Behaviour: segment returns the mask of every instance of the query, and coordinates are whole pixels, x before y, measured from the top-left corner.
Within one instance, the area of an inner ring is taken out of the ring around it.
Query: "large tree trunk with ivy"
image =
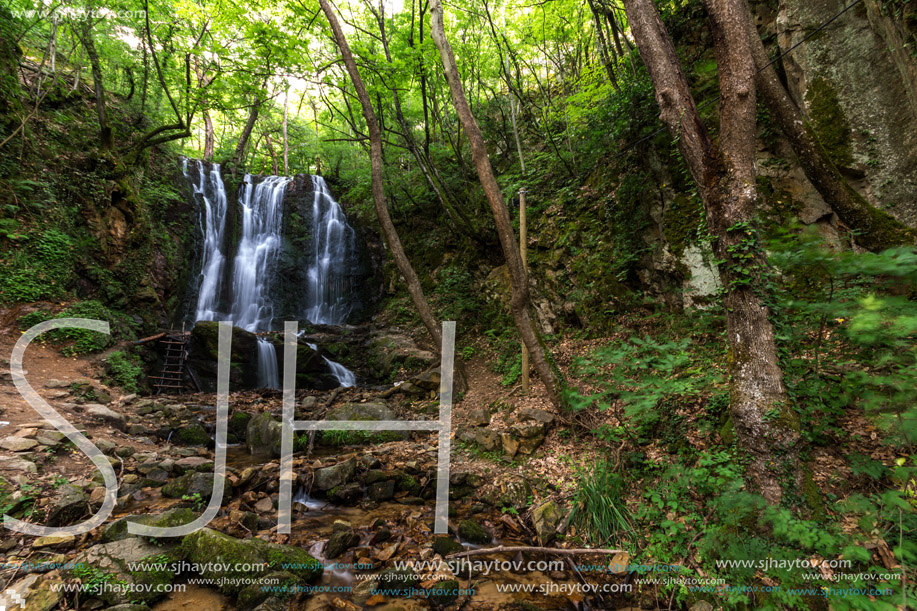
[[[756,66],[758,70],[756,79],[758,91],[769,112],[789,141],[807,178],[844,224],[856,232],[854,242],[869,250],[876,251],[898,245],[914,245],[916,232],[889,214],[874,207],[846,181],[814,135],[813,131],[779,79],[775,70],[769,61],[746,2],[747,22]]]
[[[798,418],[789,406],[768,309],[761,298],[766,290],[765,261],[755,230],[756,194],[754,165],[755,139],[755,71],[744,0],[707,0],[720,81],[721,99],[719,147],[713,143],[699,115],[671,41],[652,0],[624,0],[626,13],[641,55],[653,81],[662,121],[672,133],[695,181],[703,201],[725,291],[724,306],[727,327],[730,412],[739,444],[752,458],[747,471],[752,485],[771,503],[780,503],[786,482],[798,492],[803,480],[798,460],[800,435]]]
[[[396,229],[391,219],[385,199],[383,179],[382,133],[370,98],[360,75],[352,52],[335,14],[327,0],[319,0],[320,5],[331,27],[333,35],[361,105],[370,141],[371,187],[376,214],[395,263],[406,282],[409,293],[422,321],[438,350],[442,350],[442,334],[438,323],[424,295],[419,278],[405,253]],[[458,384],[462,389],[466,387],[464,375],[459,371]]]
[[[533,365],[546,390],[548,397],[552,404],[561,409],[565,407],[564,380],[560,372],[550,359],[548,352],[535,328],[529,309],[529,290],[527,277],[508,211],[491,166],[482,134],[472,114],[464,92],[452,49],[445,35],[442,4],[440,0],[431,0],[431,34],[439,52],[455,109],[468,139],[472,153],[472,159],[495,220],[498,235],[510,275],[512,287],[510,309],[521,337],[530,354]]]

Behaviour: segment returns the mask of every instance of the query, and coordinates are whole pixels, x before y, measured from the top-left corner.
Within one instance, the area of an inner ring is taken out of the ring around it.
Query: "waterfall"
[[[284,192],[292,178],[270,175],[257,183],[249,173],[245,175],[238,199],[241,211],[241,236],[231,267],[231,302],[226,313],[218,311],[224,276],[228,274],[224,241],[228,203],[219,164],[212,164],[207,172],[202,161],[183,159],[183,171],[200,205],[200,229],[203,240],[202,262],[194,321],[231,320],[235,326],[254,333],[269,331],[273,324],[274,310],[271,292],[276,268],[281,253]],[[305,318],[315,324],[341,325],[351,313],[351,275],[356,245],[356,233],[349,224],[339,203],[335,201],[322,177],[312,176],[313,189],[312,262],[307,271],[308,289]],[[257,382],[259,387],[280,388],[278,361],[274,345],[267,338],[259,338],[257,350],[258,363]],[[323,356],[332,375],[341,387],[356,385],[356,375],[344,366]]]
[[[194,191],[195,196],[199,196],[202,203],[199,224],[203,239],[202,263],[195,316],[195,321],[211,321],[216,319],[216,309],[221,287],[225,258],[222,251],[223,238],[227,211],[227,198],[219,164],[212,164],[209,172],[205,172],[204,164],[198,160],[183,159],[183,173]],[[189,161],[196,165],[199,174],[197,184],[192,179],[189,172]]]
[[[253,332],[270,330],[273,317],[272,302],[270,296],[270,286],[275,265],[280,253],[283,195],[290,178],[275,176],[267,177],[257,184],[253,184],[251,174],[246,174],[240,200],[242,208],[242,235],[233,265],[233,301],[231,310],[233,323],[241,328]],[[258,356],[258,385],[267,388],[280,388],[276,354],[273,344],[266,339],[259,337]]]
[[[280,389],[280,385],[277,356],[274,345],[268,340],[264,338],[259,338],[258,343],[258,361],[259,365],[258,374],[258,386],[262,388],[267,388]]]
[[[355,232],[348,222],[340,205],[331,195],[326,183],[321,176],[312,176],[314,194],[313,203],[313,238],[314,260],[308,271],[309,286],[305,318],[315,324],[339,325],[345,322],[351,310],[350,290],[348,273],[355,246]]]
[[[353,387],[356,383],[356,377],[353,372],[342,365],[323,356],[322,357],[329,366],[331,368],[332,374],[338,382],[339,386],[344,387]]]
[[[264,331],[270,329],[273,316],[270,288],[272,273],[280,252],[282,211],[284,190],[291,179],[285,177],[271,176],[257,184],[253,184],[251,175],[246,174],[244,182],[244,188],[240,198],[242,209],[242,235],[233,266],[233,292],[232,319],[235,325],[252,332]]]

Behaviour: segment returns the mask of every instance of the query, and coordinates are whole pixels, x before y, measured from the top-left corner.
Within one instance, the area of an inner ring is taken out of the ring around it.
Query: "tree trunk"
[[[271,138],[269,134],[265,134],[265,139],[269,154],[271,159],[272,165],[272,175],[279,175],[279,166]]]
[[[237,164],[243,160],[246,147],[251,136],[254,127],[257,120],[262,102],[261,98],[256,94],[252,104],[246,124],[240,137],[231,161]]]
[[[442,350],[442,337],[440,328],[425,297],[418,277],[404,251],[399,237],[390,216],[385,199],[383,180],[382,135],[369,95],[364,85],[348,43],[335,14],[327,0],[319,0],[320,5],[331,27],[336,42],[362,108],[364,118],[366,122],[370,140],[371,179],[374,207],[384,235],[396,264],[406,282],[408,290],[422,320],[438,350]]]
[[[483,137],[468,105],[450,44],[445,35],[441,0],[431,0],[430,6],[431,20],[431,35],[439,51],[455,109],[468,138],[479,179],[491,207],[502,249],[507,262],[512,285],[511,312],[522,339],[530,353],[534,367],[545,387],[549,400],[560,409],[565,408],[564,383],[562,375],[549,359],[549,355],[534,326],[529,310],[529,291],[527,278],[508,211],[498,184],[493,173]]]
[[[742,0],[747,10],[747,21],[755,63],[758,70],[756,80],[758,90],[768,110],[790,143],[807,178],[845,225],[859,233],[852,237],[856,243],[869,250],[876,251],[898,245],[914,245],[916,232],[887,213],[874,207],[847,182],[827,155],[800,111],[786,90],[769,61],[746,1]]]
[[[89,59],[94,83],[94,89],[96,100],[96,108],[100,131],[100,145],[103,150],[110,150],[114,149],[113,133],[107,116],[106,95],[104,87],[100,60],[94,43],[91,20],[87,18],[82,25],[80,39]]]
[[[203,115],[205,130],[205,136],[203,156],[204,161],[213,161],[215,140],[213,123],[209,111],[205,110],[203,111]]]
[[[708,227],[715,239],[714,250],[725,290],[724,305],[727,327],[730,412],[739,444],[752,458],[747,471],[752,485],[771,503],[779,503],[784,495],[781,480],[787,476],[800,492],[802,473],[799,463],[799,419],[788,404],[768,310],[761,298],[765,262],[753,224],[756,202],[754,162],[755,140],[755,72],[744,0],[707,0],[721,89],[721,123],[719,147],[714,146],[700,118],[672,44],[652,0],[625,0],[624,5],[637,45],[653,81],[662,120],[672,133],[697,185],[706,210]]]
[[[284,102],[282,126],[283,148],[283,161],[284,175],[289,175],[288,155],[289,151],[288,134],[288,106],[289,84],[284,94]]]
[[[608,52],[607,46],[608,46],[597,8],[593,0],[589,0],[590,11],[592,15],[596,34],[596,41],[600,58],[606,70],[609,80],[617,91],[620,91],[613,64]]]

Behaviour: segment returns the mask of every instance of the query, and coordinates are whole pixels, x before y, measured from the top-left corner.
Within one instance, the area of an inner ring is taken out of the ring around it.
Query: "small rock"
[[[433,544],[433,551],[443,557],[447,556],[450,554],[463,551],[465,549],[461,544],[450,537],[445,535],[442,535],[435,538]]]
[[[99,439],[94,442],[97,448],[105,454],[109,454],[115,450],[118,447],[116,443],[106,439]]]
[[[313,484],[318,491],[326,491],[341,485],[348,481],[354,475],[356,468],[356,459],[352,457],[347,461],[331,466],[319,469],[315,471]]]
[[[557,505],[554,501],[549,501],[535,508],[532,514],[532,520],[536,533],[543,544],[549,543],[554,537],[556,533],[556,528],[561,519],[561,512]]]
[[[492,539],[492,535],[476,522],[474,520],[466,519],[461,522],[459,526],[459,534],[461,538],[471,543],[480,544],[490,543]]]
[[[483,428],[476,430],[475,437],[476,442],[484,451],[492,451],[500,449],[502,445],[501,437],[497,432],[490,429]]]
[[[45,382],[45,388],[52,389],[57,389],[68,388],[71,383],[69,382],[57,379],[50,379]]]
[[[324,554],[326,559],[333,559],[341,556],[346,550],[356,546],[360,541],[360,537],[351,530],[341,530],[332,534],[325,547]]]
[[[271,497],[264,497],[254,504],[254,508],[257,512],[262,513],[268,513],[274,510],[274,506]]]
[[[312,395],[308,395],[304,397],[301,403],[301,408],[306,411],[311,411],[317,406],[318,402],[318,397]]]
[[[84,516],[88,510],[88,499],[85,493],[80,488],[68,483],[61,485],[58,489],[58,494],[46,521],[48,526],[66,526],[72,524]]]
[[[105,421],[111,424],[122,431],[126,429],[126,420],[125,416],[101,404],[86,404],[86,414],[97,419]]]
[[[75,541],[75,535],[49,535],[47,536],[39,537],[32,544],[33,549],[38,549],[47,547],[68,546]]]
[[[33,462],[21,458],[11,457],[0,457],[0,469],[8,469],[22,471],[29,473],[37,473],[37,466]]]
[[[503,451],[508,457],[512,458],[518,453],[520,445],[519,441],[514,438],[510,433],[502,433],[501,438]]]
[[[475,409],[470,411],[468,415],[470,422],[473,426],[487,426],[490,424],[491,416],[487,409]]]
[[[0,440],[0,447],[9,451],[16,452],[20,452],[29,450],[40,444],[38,441],[21,437],[10,436]]]
[[[395,482],[392,480],[376,482],[370,485],[367,492],[369,498],[374,501],[381,502],[394,498]]]

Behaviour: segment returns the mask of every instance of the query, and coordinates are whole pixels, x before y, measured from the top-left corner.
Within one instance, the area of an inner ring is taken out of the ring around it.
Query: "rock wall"
[[[879,0],[864,0],[782,59],[789,92],[806,114],[837,164],[872,204],[911,226],[917,225],[917,61],[906,47],[907,31],[889,15]],[[850,0],[781,0],[772,23],[764,13],[762,24],[766,33],[775,32],[781,50],[786,51],[847,6]]]

